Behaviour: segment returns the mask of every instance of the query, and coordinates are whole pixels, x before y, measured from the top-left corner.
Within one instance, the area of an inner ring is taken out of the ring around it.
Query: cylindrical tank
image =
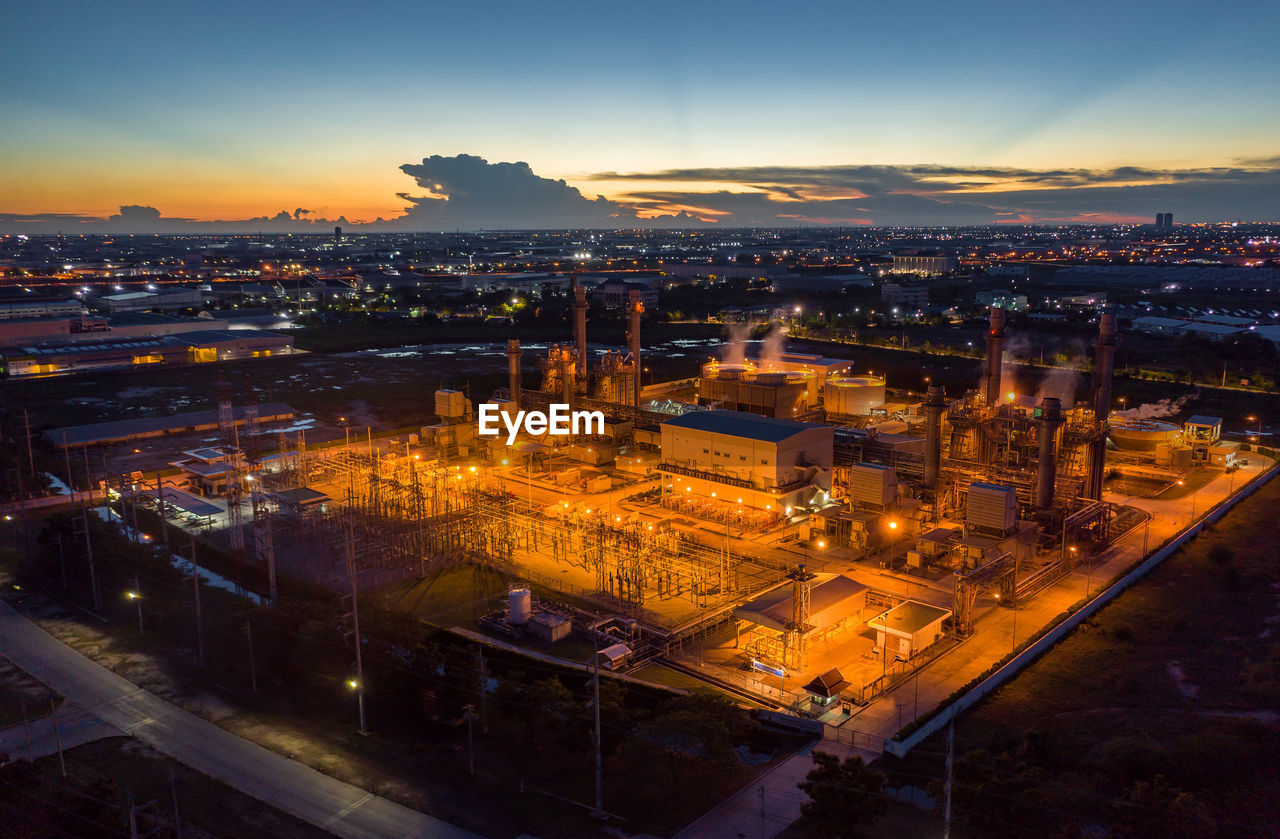
[[[704,377],[732,381],[742,380],[747,377],[751,369],[747,364],[711,364],[708,371],[704,373]]]
[[[1109,420],[1109,435],[1116,448],[1125,451],[1155,452],[1157,446],[1163,443],[1171,444],[1177,442],[1179,428],[1175,424],[1159,420],[1129,418],[1113,414]]]
[[[872,408],[879,407],[885,404],[885,382],[884,378],[868,377],[834,378],[826,381],[824,389],[825,410],[830,414],[847,416],[868,415]]]
[[[509,591],[509,623],[515,625],[526,625],[531,617],[531,591],[527,588],[516,588]]]

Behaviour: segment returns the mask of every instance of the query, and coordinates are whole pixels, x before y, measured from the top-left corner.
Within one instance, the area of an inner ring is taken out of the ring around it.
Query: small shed
[[[942,633],[942,623],[953,615],[950,610],[914,600],[907,600],[868,622],[876,632],[876,645],[901,660],[908,660],[937,641]]]
[[[838,668],[832,668],[813,679],[803,688],[810,693],[810,700],[813,704],[825,707],[837,701],[842,691],[850,686],[849,682],[843,678]]]
[[[299,515],[312,510],[322,513],[326,512],[326,506],[332,499],[326,493],[306,487],[278,491],[274,496],[282,511],[295,515]]]

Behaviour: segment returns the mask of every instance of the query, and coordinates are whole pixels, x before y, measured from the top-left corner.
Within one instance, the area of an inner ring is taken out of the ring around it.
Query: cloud
[[[602,196],[590,199],[564,181],[538,176],[526,162],[491,163],[480,157],[463,154],[452,157],[436,155],[423,159],[421,163],[401,165],[401,171],[412,177],[427,194],[419,196],[401,193],[400,197],[410,202],[403,217],[395,221],[397,225],[408,229],[581,228],[626,228],[640,225],[655,226],[658,222],[652,219],[641,219],[635,207],[609,200]],[[688,224],[696,220],[676,212],[667,214],[666,224]]]
[[[604,172],[586,176],[585,181],[627,185],[622,195],[588,197],[565,181],[539,176],[526,162],[491,162],[471,154],[435,155],[398,167],[416,182],[417,191],[398,193],[406,203],[403,215],[361,224],[321,217],[305,207],[247,219],[209,221],[166,217],[155,207],[128,204],[107,218],[70,214],[0,214],[0,231],[46,233],[58,231],[125,233],[224,232],[315,232],[338,225],[353,231],[407,231],[501,229],[740,227],[780,227],[804,225],[936,226],[1040,223],[1147,221],[1157,212],[1171,211],[1179,221],[1280,221],[1280,156],[1241,161],[1222,167],[1168,169],[1128,166],[1103,169],[972,167],[927,164],[899,165],[769,166],[671,169],[648,172]]]
[[[1280,157],[1243,161],[1231,166],[1190,169],[1159,169],[1129,166],[1106,169],[1033,169],[928,165],[841,165],[825,167],[746,167],[674,169],[633,173],[603,172],[588,176],[588,180],[641,185],[645,182],[689,185],[689,191],[656,193],[639,190],[614,197],[620,203],[645,202],[691,203],[716,211],[733,205],[746,193],[726,192],[707,193],[696,188],[699,183],[742,183],[764,198],[763,208],[784,217],[843,219],[863,218],[880,225],[931,225],[978,224],[1001,220],[1044,222],[1146,220],[1159,211],[1172,211],[1180,221],[1280,220]]]

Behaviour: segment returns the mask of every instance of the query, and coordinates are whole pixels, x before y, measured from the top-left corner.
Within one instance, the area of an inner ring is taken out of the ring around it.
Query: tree
[[[819,835],[841,839],[859,836],[861,828],[873,825],[888,812],[888,800],[884,793],[885,778],[883,774],[864,765],[861,756],[855,754],[842,762],[836,755],[815,751],[813,755],[814,767],[797,786],[810,798],[800,807],[803,818]]]

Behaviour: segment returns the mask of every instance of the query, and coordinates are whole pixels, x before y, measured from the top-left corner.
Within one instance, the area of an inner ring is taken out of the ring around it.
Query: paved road
[[[47,634],[0,600],[0,653],[25,671],[108,724],[203,773],[294,816],[347,839],[479,839],[476,834],[402,806],[325,775],[243,739],[160,698],[85,657]]]
[[[18,723],[0,730],[0,753],[7,753],[14,759],[22,758],[37,759],[57,753],[59,742],[64,750],[93,741],[122,735],[121,731],[102,721],[99,717],[74,703],[64,702],[52,716],[46,712],[43,716],[30,720],[28,724]],[[56,720],[57,730],[55,734],[54,725]]]

